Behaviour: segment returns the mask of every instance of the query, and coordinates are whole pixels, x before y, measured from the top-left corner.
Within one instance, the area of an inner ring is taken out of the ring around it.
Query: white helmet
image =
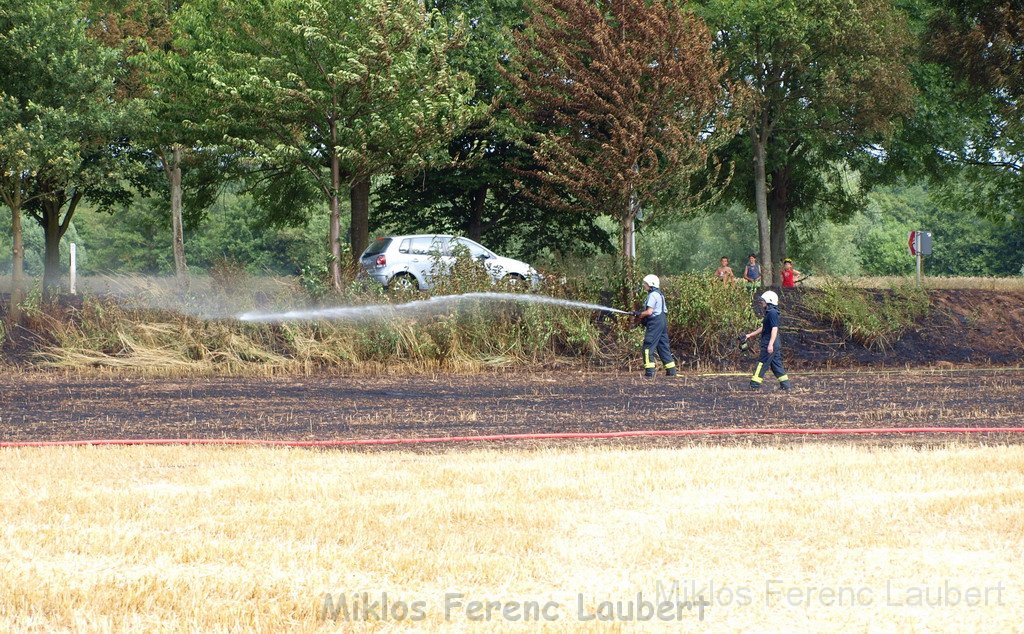
[[[646,284],[652,288],[660,288],[660,281],[657,275],[649,274],[643,278],[643,283]]]
[[[761,295],[761,299],[767,304],[771,305],[778,306],[778,295],[773,291],[768,290]]]

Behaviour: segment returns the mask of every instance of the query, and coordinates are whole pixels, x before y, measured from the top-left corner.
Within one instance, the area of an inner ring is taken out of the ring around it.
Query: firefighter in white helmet
[[[790,390],[789,378],[784,369],[782,363],[780,327],[780,317],[778,304],[779,298],[775,292],[770,290],[763,293],[760,297],[760,301],[764,309],[764,316],[762,326],[756,330],[745,335],[746,341],[760,334],[760,356],[750,382],[750,387],[757,390],[761,387],[766,372],[770,368],[779,381],[779,385],[782,390]]]
[[[664,295],[660,289],[660,279],[655,275],[648,275],[643,278],[643,290],[648,293],[643,310],[633,313],[644,326],[646,330],[643,344],[644,364],[645,376],[651,377],[655,376],[656,366],[653,357],[653,352],[657,353],[661,360],[668,376],[675,376],[677,372],[676,365],[670,349],[667,327],[667,307]]]

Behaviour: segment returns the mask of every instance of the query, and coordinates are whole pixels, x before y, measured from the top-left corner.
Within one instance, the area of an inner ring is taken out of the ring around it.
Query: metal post
[[[76,278],[77,274],[76,251],[76,244],[72,242],[70,245],[70,279],[69,290],[72,295],[76,294]]]
[[[918,288],[922,288],[922,255],[918,249],[916,256],[917,282]]]

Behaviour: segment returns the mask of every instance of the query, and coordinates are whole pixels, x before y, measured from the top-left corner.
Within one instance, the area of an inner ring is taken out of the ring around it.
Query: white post
[[[76,252],[76,244],[72,242],[70,245],[70,286],[69,290],[72,295],[76,294],[76,277],[77,273]]]
[[[631,219],[631,227],[630,231],[631,235],[631,255],[634,262],[636,261],[636,234],[635,221]]]

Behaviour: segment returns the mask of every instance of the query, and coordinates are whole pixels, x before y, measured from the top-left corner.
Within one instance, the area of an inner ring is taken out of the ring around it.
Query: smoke
[[[600,305],[536,295],[505,293],[474,292],[457,295],[439,296],[396,305],[384,304],[361,306],[323,308],[296,310],[281,312],[248,312],[236,315],[237,320],[249,322],[278,322],[324,320],[348,320],[352,321],[381,318],[385,316],[401,314],[426,314],[471,300],[478,300],[498,303],[511,302],[540,304],[621,314],[629,314],[625,311]]]

